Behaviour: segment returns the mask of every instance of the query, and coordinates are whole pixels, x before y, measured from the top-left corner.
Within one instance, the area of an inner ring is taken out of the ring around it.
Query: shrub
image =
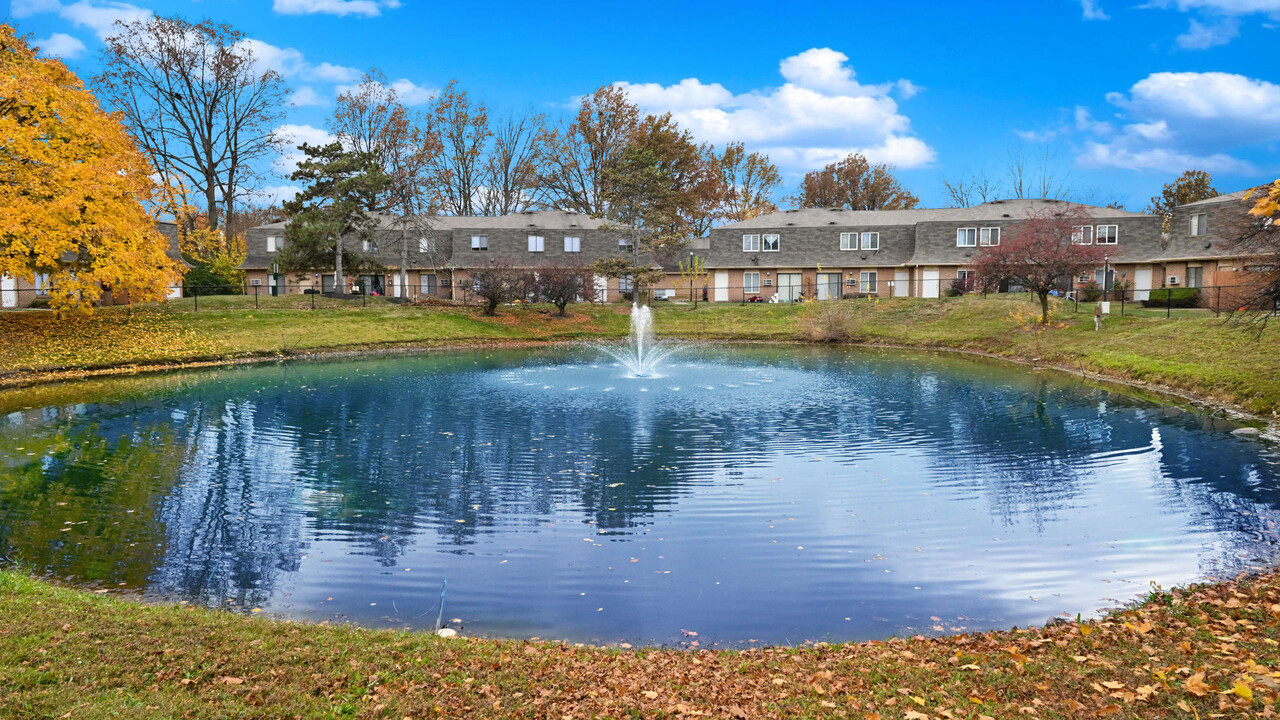
[[[851,305],[839,303],[819,303],[800,319],[799,327],[802,337],[811,342],[844,342],[852,340],[856,337],[856,322]]]
[[[198,295],[204,296],[225,295],[237,295],[242,294],[242,286],[232,282],[224,276],[215,273],[206,266],[196,265],[185,274],[183,281],[184,288],[183,295],[187,297]]]
[[[1142,301],[1143,307],[1158,307],[1189,308],[1198,306],[1200,299],[1200,288],[1163,288],[1150,291],[1148,299]]]
[[[1096,281],[1091,280],[1081,288],[1081,299],[1087,302],[1096,302],[1102,297],[1102,288]]]

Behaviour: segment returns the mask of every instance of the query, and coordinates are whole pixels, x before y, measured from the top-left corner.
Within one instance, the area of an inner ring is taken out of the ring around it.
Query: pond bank
[[[285,622],[180,605],[155,605],[62,587],[15,572],[0,572],[0,717],[360,717],[364,718],[453,717],[1007,718],[1020,717],[1262,717],[1274,713],[1280,679],[1276,648],[1280,641],[1280,577],[1277,573],[1152,594],[1143,603],[1094,622],[936,638],[895,639],[882,642],[728,651],[598,648],[547,642],[436,638],[428,634]]]

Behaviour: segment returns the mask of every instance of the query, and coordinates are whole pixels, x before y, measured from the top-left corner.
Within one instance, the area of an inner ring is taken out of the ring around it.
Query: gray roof
[[[850,210],[842,208],[808,208],[781,211],[722,226],[725,230],[783,227],[787,226],[812,227],[833,225],[846,226],[875,226],[908,225],[932,221],[995,221],[1003,219],[1023,219],[1030,213],[1050,207],[1062,207],[1074,205],[1093,217],[1143,217],[1147,215],[1126,210],[1077,204],[1051,199],[1008,199],[992,201],[966,208],[919,208],[908,210]]]
[[[1198,201],[1183,204],[1179,207],[1190,207],[1215,204],[1230,201],[1243,201],[1247,195],[1252,192],[1255,188],[1249,188],[1228,194],[1224,194]]]

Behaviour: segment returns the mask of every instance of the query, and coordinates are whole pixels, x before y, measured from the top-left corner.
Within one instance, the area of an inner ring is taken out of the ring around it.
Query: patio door
[[[840,299],[842,296],[842,283],[843,273],[817,273],[817,299],[821,301]]]
[[[799,301],[802,290],[802,273],[777,273],[777,296],[779,301],[786,302]]]
[[[436,274],[427,274],[425,273],[420,276],[420,282],[421,294],[425,296],[436,296],[438,287],[438,280]]]

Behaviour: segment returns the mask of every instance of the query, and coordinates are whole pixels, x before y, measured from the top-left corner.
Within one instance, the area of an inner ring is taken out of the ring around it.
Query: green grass
[[[1280,408],[1280,319],[1260,335],[1202,310],[1175,310],[1168,320],[1161,311],[1148,310],[1107,317],[1102,332],[1093,331],[1092,305],[1075,314],[1070,303],[1059,304],[1054,326],[1043,333],[1026,330],[1035,307],[1023,296],[986,298],[854,300],[820,304],[700,304],[656,303],[655,326],[661,335],[712,340],[798,341],[821,336],[813,329],[835,313],[853,342],[970,350],[1165,386],[1210,400],[1232,403],[1259,414],[1274,415]],[[105,308],[89,316],[60,319],[48,312],[0,313],[0,373],[11,383],[94,368],[283,355],[339,349],[564,341],[625,336],[630,308],[624,305],[575,305],[568,318],[559,318],[546,306],[503,307],[496,317],[483,317],[475,308],[399,306],[374,298],[369,305],[309,309],[310,296],[258,299],[300,306],[245,309],[218,307],[253,299],[242,297],[202,298],[200,312],[182,310],[178,303],[164,308]]]
[[[255,615],[169,604],[151,605],[56,586],[16,572],[0,572],[0,718],[328,718],[593,717],[868,718],[1261,717],[1275,709],[1280,668],[1280,579],[1274,576],[1152,595],[1142,606],[1090,623],[939,638],[897,639],[876,643],[723,651],[575,647],[544,642],[438,638],[420,633],[283,622]]]

